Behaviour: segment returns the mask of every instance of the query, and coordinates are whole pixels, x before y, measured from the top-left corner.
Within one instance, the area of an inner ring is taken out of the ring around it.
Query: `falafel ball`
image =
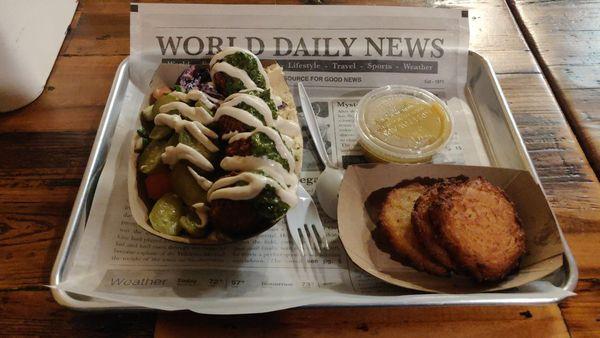
[[[232,237],[239,238],[247,237],[262,231],[264,227],[271,225],[262,221],[261,217],[256,213],[252,200],[238,200],[218,199],[211,202],[211,206],[209,214],[211,222],[214,228]]]
[[[221,134],[226,134],[232,132],[247,132],[252,130],[253,128],[234,118],[227,115],[225,115],[220,117],[218,121],[216,122],[216,126]]]

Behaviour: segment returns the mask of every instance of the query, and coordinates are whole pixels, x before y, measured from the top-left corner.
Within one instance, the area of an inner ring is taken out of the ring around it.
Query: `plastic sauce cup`
[[[389,85],[371,91],[360,100],[355,120],[359,143],[365,151],[367,157],[378,162],[417,163],[429,162],[434,154],[443,149],[452,134],[453,119],[445,103],[432,93],[416,87],[400,85]]]

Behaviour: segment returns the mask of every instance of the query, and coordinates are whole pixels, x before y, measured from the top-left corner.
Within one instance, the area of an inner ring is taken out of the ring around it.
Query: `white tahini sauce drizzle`
[[[155,117],[154,122],[157,125],[165,125],[179,133],[184,129],[195,139],[208,149],[211,152],[216,152],[220,149],[208,138],[216,138],[219,136],[213,131],[197,121],[190,121],[184,120],[178,115],[173,115],[161,113]]]
[[[246,125],[256,128],[265,125],[270,126],[274,126],[274,122],[272,113],[266,102],[259,97],[253,95],[240,93],[235,93],[228,97],[217,110],[214,117],[214,120],[218,120],[223,116],[229,116],[241,122]],[[234,106],[244,103],[254,108],[263,118],[264,122],[249,112],[240,108]]]
[[[274,122],[272,112],[266,102],[259,97],[253,95],[242,93],[235,93],[226,98],[219,108],[224,107],[233,107],[239,105],[240,103],[244,103],[250,106],[258,111],[262,115],[266,126],[273,126]],[[218,109],[215,115],[215,120],[217,119]]]
[[[213,118],[207,110],[202,107],[192,107],[183,102],[176,101],[178,102],[171,102],[160,106],[159,111],[161,113],[167,113],[172,110],[176,110],[182,115],[188,118],[193,121],[198,121],[205,125],[213,122]]]
[[[298,181],[297,176],[293,173],[288,172],[280,163],[267,158],[262,158],[251,156],[233,156],[229,157],[225,157],[220,164],[221,168],[227,171],[256,171],[261,170],[278,182],[282,186],[296,187]]]
[[[293,139],[290,136],[283,134],[281,135],[284,142],[288,147],[288,148],[293,149],[295,143]]]
[[[223,72],[230,76],[241,80],[246,89],[256,89],[258,87],[250,77],[247,72],[228,63],[222,60],[228,56],[240,52],[249,55],[255,59],[259,70],[264,79],[266,88],[270,88],[269,79],[258,57],[249,51],[245,49],[237,47],[229,47],[224,49],[220,52],[213,56],[209,64],[211,77],[213,77],[216,72]]]
[[[295,165],[295,161],[294,157],[292,153],[288,148],[280,135],[277,131],[269,127],[264,126],[260,126],[251,132],[238,133],[229,138],[229,143],[232,143],[238,140],[245,139],[251,136],[256,133],[263,133],[273,141],[275,145],[277,151],[287,162],[289,166],[289,171],[293,172]]]
[[[173,90],[175,91],[170,92],[170,94],[177,98],[180,102],[181,101],[188,103],[191,101],[188,97],[186,93]]]
[[[172,91],[170,94],[174,96],[179,100],[188,103],[191,101],[199,101],[209,109],[213,109],[216,105],[212,102],[218,102],[219,100],[215,98],[211,97],[205,93],[197,89],[193,89],[186,93],[176,91]]]
[[[222,139],[224,140],[228,140],[229,139],[240,132],[236,131],[232,131],[227,133],[226,133],[222,135]]]
[[[208,202],[217,199],[244,200],[252,199],[262,191],[266,184],[266,177],[253,173],[247,172],[243,172],[234,176],[226,176],[214,182],[207,195]],[[249,183],[247,185],[237,186],[231,186],[240,181]]]
[[[297,201],[296,191],[282,186],[276,181],[270,178],[257,173],[249,172],[243,172],[237,175],[224,177],[216,181],[208,192],[208,201],[212,201],[216,199],[243,200],[253,199],[260,194],[267,184],[276,188],[276,192],[281,201],[287,204],[291,207],[295,205]],[[246,185],[234,186],[237,182],[246,182]]]
[[[270,97],[274,104],[277,109],[278,109],[283,105],[283,101],[280,96],[274,95],[271,91],[270,96]],[[265,90],[261,88],[257,88],[255,89],[244,89],[239,92],[240,93],[247,93],[251,91],[255,91],[262,92]]]
[[[191,147],[182,143],[178,143],[175,147],[171,146],[166,147],[164,152],[161,156],[162,162],[171,166],[176,164],[180,160],[187,160],[198,167],[206,171],[213,171],[214,167],[209,160],[197,151]]]
[[[293,121],[279,117],[278,117],[274,125],[276,129],[280,131],[280,133],[293,137],[301,135],[301,130],[299,124]]]
[[[213,182],[204,177],[200,175],[192,168],[188,166],[187,168],[190,173],[197,183],[203,190],[207,191],[209,190],[213,183]]]

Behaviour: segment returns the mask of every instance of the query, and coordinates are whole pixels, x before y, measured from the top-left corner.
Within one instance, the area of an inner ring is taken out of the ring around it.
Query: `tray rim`
[[[78,230],[86,213],[87,209],[85,198],[90,192],[95,178],[101,173],[104,163],[98,163],[97,159],[101,153],[101,144],[109,142],[112,137],[112,131],[108,130],[111,112],[119,108],[128,84],[129,72],[129,57],[125,57],[117,69],[89,158],[61,243],[50,277],[50,285],[52,296],[58,304],[74,310],[89,311],[108,311],[112,310],[125,311],[156,310],[143,307],[99,299],[83,300],[76,299],[70,293],[55,287],[61,281],[66,269],[66,265],[69,255],[73,253]],[[301,306],[305,308],[351,306],[369,307],[380,306],[432,306],[521,305],[537,305],[557,303],[567,297],[544,297],[542,293],[485,293],[485,295],[495,295],[495,299],[477,299],[475,296],[484,294],[471,294],[461,300],[444,299],[453,298],[457,295],[433,295],[440,300],[408,303],[401,301],[396,304],[365,303],[355,304],[351,302],[336,304],[322,304]],[[499,99],[503,114],[513,138],[519,146],[519,152],[528,169],[539,183],[539,178],[527,151],[497,77],[488,59],[475,51],[469,49],[468,54],[469,62],[472,56],[479,60],[493,84],[495,96]],[[574,291],[578,280],[578,269],[572,253],[560,226],[559,233],[565,250],[563,258],[565,262],[561,268],[565,270],[566,280],[560,288],[566,291]],[[403,298],[411,295],[399,295]],[[416,293],[415,297],[422,296]]]

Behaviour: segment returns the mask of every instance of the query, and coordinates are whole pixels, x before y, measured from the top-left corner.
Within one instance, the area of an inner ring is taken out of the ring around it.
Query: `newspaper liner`
[[[520,170],[488,167],[453,165],[430,165],[366,164],[352,166],[346,171],[340,192],[338,208],[338,222],[340,238],[348,255],[355,264],[372,275],[394,285],[421,291],[441,293],[465,293],[498,291],[520,286],[544,277],[563,265],[563,248],[558,230],[558,225],[541,188],[535,181],[529,172]],[[491,284],[477,284],[464,276],[439,277],[428,274],[403,265],[378,248],[374,241],[371,233],[376,227],[370,215],[373,214],[374,205],[366,202],[371,195],[393,186],[402,180],[423,177],[441,178],[462,175],[470,177],[481,176],[503,189],[514,203],[521,219],[526,235],[526,245],[527,251],[521,262],[520,270],[502,282]]]
[[[142,199],[138,190],[137,159],[139,154],[134,151],[135,145],[135,137],[133,137],[130,147],[130,159],[128,167],[128,191],[129,203],[132,215],[138,225],[145,230],[152,234],[168,240],[181,243],[203,245],[214,245],[230,243],[238,240],[230,240],[223,238],[209,235],[207,238],[195,238],[187,236],[173,236],[156,231],[149,222],[149,212],[146,205]],[[298,115],[292,94],[285,80],[282,68],[277,64],[272,61],[263,61],[263,63],[271,84],[273,94],[279,96],[287,105],[279,111],[279,115],[283,118],[290,120],[298,124]],[[148,93],[143,102],[148,103],[152,92],[156,89],[166,86],[172,86],[176,81],[179,76],[188,66],[184,64],[161,64],[157,69],[150,83]],[[302,167],[302,157],[303,141],[302,136],[297,136],[293,138],[294,142],[294,147],[293,152],[296,160],[295,174],[299,175]],[[142,126],[138,118],[136,125],[131,127],[136,129]],[[261,233],[267,230],[279,221],[279,219],[270,226],[263,229]],[[251,236],[257,236],[260,233],[256,233]]]

